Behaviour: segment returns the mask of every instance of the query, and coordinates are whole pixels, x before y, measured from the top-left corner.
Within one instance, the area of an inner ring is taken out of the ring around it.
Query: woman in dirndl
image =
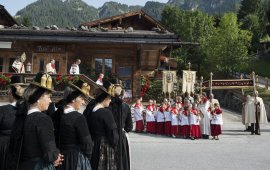
[[[56,133],[56,141],[61,151],[65,158],[65,160],[62,165],[59,169],[64,170],[91,170],[90,162],[92,150],[93,143],[89,132],[87,123],[85,118],[83,114],[79,112],[81,106],[85,104],[85,100],[87,100],[89,96],[90,87],[87,83],[81,80],[69,83],[64,92],[64,99],[62,100],[62,104],[52,116],[54,121],[56,130],[59,133]],[[61,122],[55,123],[58,119]]]
[[[16,169],[25,170],[54,170],[56,166],[60,165],[63,161],[63,157],[60,153],[55,144],[54,129],[52,121],[50,117],[43,113],[43,112],[47,110],[49,105],[51,101],[50,97],[52,92],[52,79],[50,75],[41,73],[38,73],[35,78],[25,90],[23,96],[24,100],[17,104],[17,109],[15,122],[12,130],[8,155],[7,168],[5,169],[12,170],[18,170]]]
[[[117,170],[117,162],[115,154],[119,138],[119,135],[117,130],[117,126],[112,113],[108,108],[111,101],[112,91],[113,87],[109,86],[110,87],[105,87],[99,86],[99,92],[97,92],[95,100],[92,101],[88,104],[87,109],[84,113],[86,117],[91,135],[94,142],[94,146],[91,161],[91,165],[93,170]]]
[[[9,97],[10,103],[6,105],[0,106],[0,170],[4,170],[5,168],[6,155],[7,153],[9,141],[13,124],[15,120],[16,110],[17,110],[16,105],[17,101],[22,99],[23,92],[26,87],[25,81],[23,76],[12,76],[11,78],[9,90]]]

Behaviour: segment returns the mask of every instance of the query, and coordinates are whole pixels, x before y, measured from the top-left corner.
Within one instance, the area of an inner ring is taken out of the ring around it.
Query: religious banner
[[[174,89],[173,87],[174,83],[177,83],[177,80],[176,71],[163,71],[163,93],[171,93]]]
[[[251,79],[236,79],[234,80],[212,80],[212,89],[231,89],[244,88],[253,87],[254,85],[253,80]],[[210,81],[206,81],[202,83],[202,87],[203,89],[207,89],[210,88]]]
[[[195,90],[194,85],[196,81],[196,71],[184,70],[183,71],[183,77],[182,92],[186,92],[190,93],[193,92],[193,94]]]

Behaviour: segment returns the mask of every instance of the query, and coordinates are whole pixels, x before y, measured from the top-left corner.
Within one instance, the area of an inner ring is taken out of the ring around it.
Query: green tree
[[[241,3],[240,8],[238,12],[237,16],[239,20],[243,20],[246,16],[250,14],[263,15],[262,12],[263,8],[262,7],[262,1],[260,0],[243,0]]]
[[[27,27],[31,26],[31,24],[28,16],[24,16],[21,23],[22,24]]]
[[[211,72],[217,72],[225,76],[229,73],[233,71],[239,71],[244,67],[248,65],[248,62],[250,58],[248,53],[248,49],[250,45],[252,34],[250,31],[245,30],[241,30],[237,22],[237,18],[236,14],[232,13],[227,13],[221,18],[220,25],[216,30],[214,34],[206,39],[201,45],[207,57],[206,58],[208,63],[207,68],[211,68]]]
[[[247,30],[251,31],[253,35],[252,38],[252,43],[251,50],[255,52],[257,51],[260,45],[260,39],[264,37],[266,34],[266,23],[267,25],[266,9],[267,5],[264,5],[267,3],[260,0],[244,0],[241,2],[241,6],[238,12],[238,20],[241,24],[241,28]]]
[[[212,35],[214,30],[214,18],[200,11],[185,11],[180,9],[176,7],[172,7],[166,6],[163,11],[162,16],[162,23],[167,26],[169,30],[179,35],[181,41],[203,43],[207,38],[207,37]],[[172,52],[172,57],[176,58],[178,62],[179,68],[179,72],[187,66],[187,62],[191,62],[194,69],[198,70],[200,74],[202,64],[205,62],[205,54],[202,50],[200,46],[195,47],[193,45],[192,47],[180,48]]]

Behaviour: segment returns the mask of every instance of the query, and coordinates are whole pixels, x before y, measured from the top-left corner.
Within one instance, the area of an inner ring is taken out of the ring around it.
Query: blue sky
[[[23,8],[29,4],[38,1],[36,0],[1,0],[0,3],[1,5],[5,6],[5,7],[9,13],[13,16],[17,13],[16,12]],[[113,1],[126,4],[129,5],[139,5],[144,6],[147,1],[151,1],[149,0],[110,0]],[[109,0],[82,0],[88,4],[97,8],[100,7],[106,2],[111,1]],[[169,1],[167,0],[150,0],[153,1],[161,2],[165,3]]]

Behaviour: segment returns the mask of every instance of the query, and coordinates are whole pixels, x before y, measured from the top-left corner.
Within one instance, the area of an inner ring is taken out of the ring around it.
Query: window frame
[[[105,55],[103,56],[95,56],[93,59],[93,67],[95,70],[95,74],[97,74],[97,75],[101,73],[105,74],[105,61],[106,59],[110,59],[111,61],[111,65],[112,63],[110,73],[113,74],[114,72],[114,66],[115,68],[114,63],[114,57],[113,57],[110,55]],[[97,70],[96,65],[96,60],[98,59],[102,59],[102,67],[101,72]]]

